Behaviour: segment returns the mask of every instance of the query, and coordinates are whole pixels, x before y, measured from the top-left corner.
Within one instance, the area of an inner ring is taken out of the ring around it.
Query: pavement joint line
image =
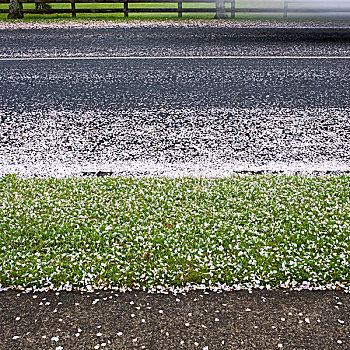
[[[244,56],[76,56],[68,57],[70,56],[52,57],[5,57],[0,58],[0,61],[25,61],[48,60],[153,60],[167,60],[188,59],[192,60],[207,59],[209,60],[216,59],[238,60],[243,59],[298,59],[320,59],[324,60],[329,59],[335,60],[340,59],[350,59],[350,56],[253,56],[248,55]]]

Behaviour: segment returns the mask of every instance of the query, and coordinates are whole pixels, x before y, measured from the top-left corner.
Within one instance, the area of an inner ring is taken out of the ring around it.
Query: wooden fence
[[[54,14],[71,13],[73,18],[76,18],[77,13],[123,13],[124,17],[128,17],[129,13],[177,13],[178,17],[182,17],[182,13],[217,13],[218,9],[217,2],[213,0],[126,0],[19,0],[20,7],[22,14]],[[304,13],[320,14],[337,13],[350,15],[350,7],[346,8],[317,8],[301,8],[295,7],[295,4],[309,2],[304,0],[285,0],[283,8],[242,8],[236,6],[236,0],[224,0],[228,6],[225,6],[225,12],[230,14],[231,18],[234,18],[236,13],[257,13],[282,14],[285,19],[289,13],[299,14]],[[55,8],[33,9],[23,8],[23,4],[70,4],[70,8]],[[76,8],[76,4],[92,4],[90,3],[98,4],[123,4],[118,8]],[[172,8],[159,8],[147,7],[147,4],[177,4],[177,6]],[[206,4],[216,4],[216,7],[183,7],[183,4],[195,4],[195,3],[203,5]],[[128,6],[131,4],[144,4],[146,7],[136,8]],[[9,4],[9,0],[0,0],[0,4]],[[8,9],[0,9],[0,13],[9,13]],[[291,3],[294,6],[290,7]]]

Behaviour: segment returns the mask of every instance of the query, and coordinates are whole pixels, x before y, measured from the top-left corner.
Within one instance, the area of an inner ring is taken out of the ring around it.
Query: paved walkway
[[[194,291],[186,295],[160,294],[152,294],[139,291],[135,292],[118,293],[111,291],[89,293],[71,292],[18,293],[14,291],[0,293],[0,339],[1,349],[171,349],[346,349],[350,349],[350,295],[340,291],[285,291],[242,291],[218,293],[204,291]]]

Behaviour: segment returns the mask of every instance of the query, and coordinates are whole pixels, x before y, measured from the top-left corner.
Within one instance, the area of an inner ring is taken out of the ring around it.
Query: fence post
[[[235,17],[235,0],[231,0],[231,19],[234,19]]]
[[[288,4],[288,0],[284,0],[284,9],[283,18],[285,19],[287,18]]]
[[[227,13],[226,15],[225,4],[225,0],[216,0],[216,14],[214,18],[215,19],[224,19],[228,18]]]
[[[73,0],[71,0],[72,17],[72,18],[76,18],[76,12],[75,1]]]
[[[124,17],[128,17],[128,0],[125,0],[124,3]]]
[[[182,2],[178,2],[178,17],[181,18],[182,18]]]

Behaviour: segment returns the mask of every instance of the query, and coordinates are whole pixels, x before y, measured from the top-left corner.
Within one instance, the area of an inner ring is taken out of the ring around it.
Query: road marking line
[[[206,59],[269,59],[332,59],[350,59],[350,56],[99,56],[77,56],[73,57],[65,56],[60,57],[28,57],[0,58],[0,61],[25,61],[48,60],[153,60],[162,60],[189,59],[193,60]]]

